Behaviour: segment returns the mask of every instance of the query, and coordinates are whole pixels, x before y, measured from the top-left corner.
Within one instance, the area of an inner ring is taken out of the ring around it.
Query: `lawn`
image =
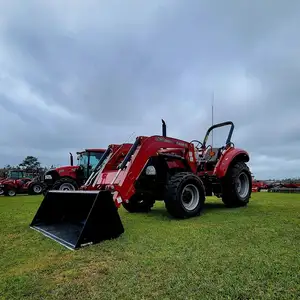
[[[125,228],[125,233],[118,239],[105,242],[75,251],[71,251],[28,227],[43,197],[38,196],[0,197],[0,299],[104,299],[265,299],[300,299],[300,195],[265,193],[252,193],[252,198],[248,208],[226,209],[218,198],[209,197],[204,212],[200,217],[187,220],[174,220],[169,217],[162,203],[158,202],[150,214],[128,214],[122,207],[119,211]]]

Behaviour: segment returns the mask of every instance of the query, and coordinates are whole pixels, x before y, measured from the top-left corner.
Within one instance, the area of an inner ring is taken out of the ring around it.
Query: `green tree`
[[[23,161],[23,162],[19,164],[19,167],[26,169],[35,169],[40,168],[41,165],[38,159],[39,158],[37,158],[33,156],[27,156]]]

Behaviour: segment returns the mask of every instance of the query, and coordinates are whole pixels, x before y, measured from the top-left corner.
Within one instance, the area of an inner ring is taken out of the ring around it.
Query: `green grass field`
[[[71,251],[28,227],[43,197],[19,196],[14,198],[0,197],[0,299],[131,299],[290,299],[300,299],[300,195],[265,193],[253,193],[249,207],[236,209],[226,209],[218,198],[208,198],[206,208],[200,217],[187,220],[174,220],[169,217],[162,203],[158,202],[150,214],[128,214],[123,208],[119,210],[126,232],[118,239],[105,242],[76,251]]]

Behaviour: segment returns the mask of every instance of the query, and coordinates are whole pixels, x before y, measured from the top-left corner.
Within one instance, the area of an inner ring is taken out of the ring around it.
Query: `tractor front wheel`
[[[5,193],[5,196],[13,197],[16,196],[17,193],[15,189],[11,188],[12,189],[7,189],[9,190],[5,191],[4,195]]]
[[[36,183],[32,183],[29,187],[28,192],[29,195],[38,195],[42,194],[44,189],[42,184],[38,182],[34,182]]]
[[[58,190],[71,191],[78,190],[78,186],[76,181],[70,178],[63,178],[58,180],[57,180],[54,184],[51,189],[54,190]]]
[[[155,202],[155,200],[151,198],[151,196],[135,194],[130,198],[128,203],[124,202],[123,201],[122,205],[128,212],[132,213],[145,212],[149,212],[153,206]]]
[[[192,173],[188,172],[180,172],[171,177],[166,187],[166,192],[164,201],[166,208],[170,215],[176,218],[188,218],[200,215],[201,212],[204,206],[205,198],[205,189],[203,183],[199,177]]]
[[[222,200],[224,204],[228,207],[237,207],[246,206],[250,200],[252,189],[252,180],[251,173],[248,167],[244,162],[238,161],[231,166],[228,170],[225,176],[222,181]]]

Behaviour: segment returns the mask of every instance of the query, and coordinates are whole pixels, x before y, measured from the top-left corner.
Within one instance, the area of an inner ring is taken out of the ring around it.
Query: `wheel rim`
[[[249,183],[249,179],[247,175],[244,172],[240,174],[237,180],[237,191],[238,195],[242,198],[245,198],[247,195],[249,191],[250,184]]]
[[[189,184],[185,186],[182,192],[181,197],[182,203],[185,209],[190,211],[195,209],[199,203],[199,192],[196,186],[192,184]]]
[[[0,195],[3,195],[4,194],[4,190],[0,189]]]
[[[15,194],[16,194],[14,190],[9,190],[8,193],[9,196],[15,196]]]
[[[67,190],[65,191],[75,190],[75,188],[72,184],[68,183],[64,183],[60,186],[59,190]]]
[[[42,187],[40,185],[36,185],[33,187],[33,191],[36,193],[40,193],[42,191]]]

